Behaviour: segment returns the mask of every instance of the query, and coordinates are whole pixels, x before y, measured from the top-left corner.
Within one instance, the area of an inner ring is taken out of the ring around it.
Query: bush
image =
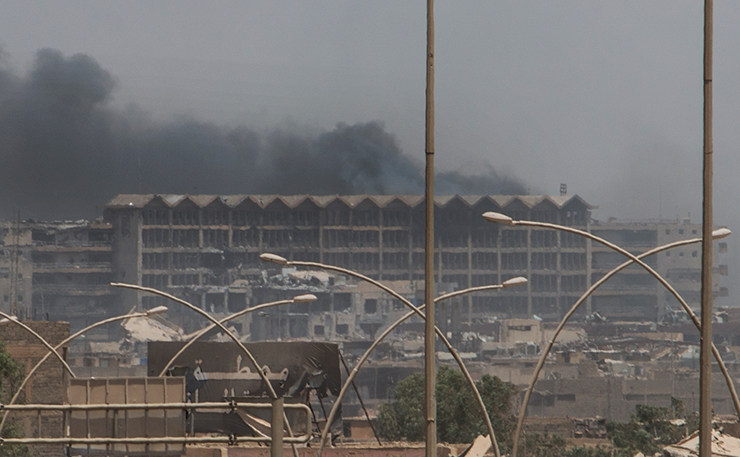
[[[22,369],[5,349],[4,345],[0,342],[0,403],[6,404],[10,401],[15,393],[18,386],[23,379],[24,373]],[[29,457],[30,453],[27,446],[19,445],[2,445],[0,448],[0,457]],[[4,438],[14,438],[20,436],[17,426],[12,420],[7,420],[3,428],[1,436]]]

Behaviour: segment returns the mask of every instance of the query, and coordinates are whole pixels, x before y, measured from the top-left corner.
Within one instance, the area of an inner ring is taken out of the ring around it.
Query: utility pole
[[[425,404],[426,426],[426,444],[425,453],[426,457],[436,457],[437,453],[436,400],[435,390],[436,384],[436,353],[435,348],[436,336],[435,332],[434,281],[434,135],[434,0],[427,0],[427,44],[426,67],[426,101],[425,126],[426,179],[425,183],[426,225],[425,250],[425,296],[426,310],[425,333]]]
[[[704,17],[704,64],[703,77],[704,81],[703,90],[704,101],[703,110],[703,191],[702,214],[702,235],[701,310],[700,383],[700,431],[699,436],[700,442],[699,457],[711,457],[712,408],[711,399],[712,363],[712,286],[713,246],[711,233],[713,226],[713,174],[712,89],[713,39],[713,0],[705,0]]]

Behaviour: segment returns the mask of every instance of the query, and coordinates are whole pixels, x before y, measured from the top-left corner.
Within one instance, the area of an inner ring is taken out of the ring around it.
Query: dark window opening
[[[337,293],[334,297],[334,311],[342,311],[350,308],[351,302],[351,295],[348,293]]]

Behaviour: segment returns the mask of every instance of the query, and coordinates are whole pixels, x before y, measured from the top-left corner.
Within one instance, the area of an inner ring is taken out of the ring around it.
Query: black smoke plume
[[[233,194],[237,193],[330,194],[423,194],[424,183],[422,163],[403,154],[394,137],[379,121],[352,125],[338,124],[334,130],[313,135],[286,126],[259,133],[246,126],[228,128],[192,119],[181,119],[165,123],[154,122],[140,109],[117,110],[109,106],[116,83],[115,78],[92,58],[81,54],[66,57],[56,50],[44,49],[37,53],[34,66],[27,75],[17,76],[7,65],[0,67],[0,218],[6,219],[19,209],[24,218],[49,219],[89,218],[98,215],[97,208],[118,193],[178,193]],[[479,175],[468,175],[454,172],[440,173],[435,183],[439,194],[523,194],[526,188],[516,179],[500,176],[492,168]]]

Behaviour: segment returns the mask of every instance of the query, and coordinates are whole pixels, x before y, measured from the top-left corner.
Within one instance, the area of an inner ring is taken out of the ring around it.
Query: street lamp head
[[[156,307],[151,309],[145,312],[147,317],[164,313],[168,311],[168,307],[166,306],[158,306]]]
[[[279,256],[275,254],[265,253],[264,253],[260,255],[260,259],[264,261],[275,263],[279,265],[286,265],[288,264],[288,260],[283,257]]]
[[[0,324],[7,323],[13,321],[18,321],[18,317],[13,315],[8,318],[6,318],[0,319]]]
[[[312,302],[317,300],[316,296],[312,294],[303,294],[305,295],[300,295],[293,298],[293,302],[296,303],[303,303]]]
[[[515,277],[503,282],[502,286],[505,288],[523,285],[527,284],[528,280],[527,278],[520,276],[519,277]]]
[[[482,216],[486,221],[497,223],[509,225],[516,225],[512,218],[503,214],[495,212],[485,212]]]
[[[721,229],[717,229],[712,232],[712,238],[715,240],[725,238],[731,234],[731,230],[727,228],[719,228]]]

